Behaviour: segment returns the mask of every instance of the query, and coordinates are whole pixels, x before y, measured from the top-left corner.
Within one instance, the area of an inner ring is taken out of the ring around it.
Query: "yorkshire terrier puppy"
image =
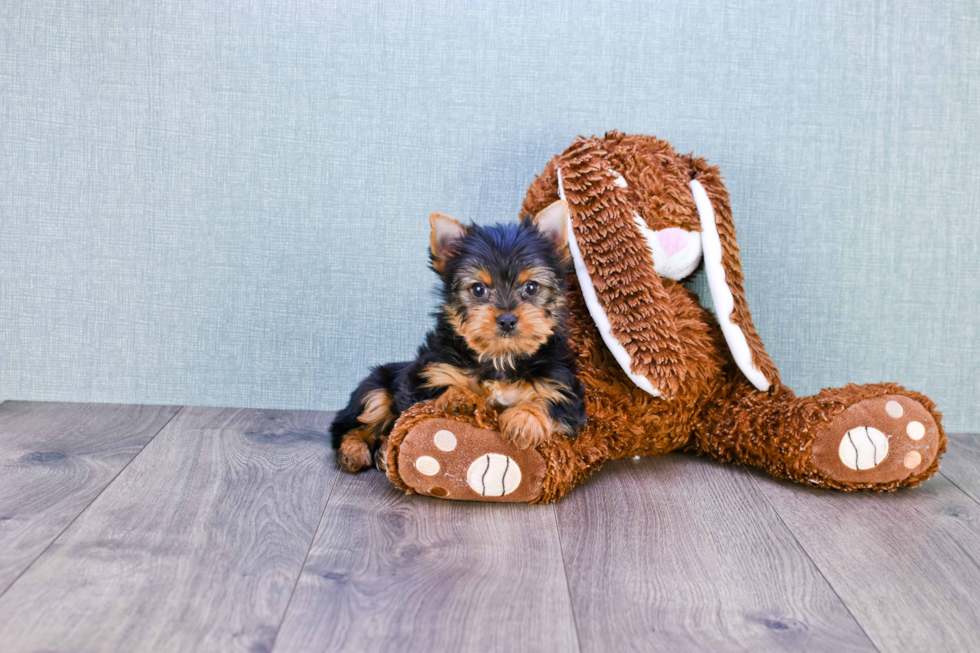
[[[466,226],[443,214],[431,215],[430,265],[442,280],[442,302],[434,330],[430,331],[415,360],[379,365],[354,391],[347,406],[337,414],[330,431],[340,468],[353,473],[374,464],[383,469],[385,441],[399,415],[416,402],[434,399],[444,407],[477,394],[500,411],[499,421],[503,435],[522,449],[536,446],[554,437],[573,437],[585,420],[584,393],[567,339],[566,279],[570,271],[566,237],[567,203],[559,200],[531,219],[488,227]]]

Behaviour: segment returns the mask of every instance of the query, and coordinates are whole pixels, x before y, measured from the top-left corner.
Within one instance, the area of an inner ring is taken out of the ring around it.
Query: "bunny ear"
[[[610,158],[596,138],[579,140],[559,158],[556,165],[558,194],[568,205],[568,244],[584,299],[591,315],[606,345],[624,371],[637,386],[655,396],[673,397],[680,387],[685,366],[672,303],[654,266],[644,236],[640,233],[620,177],[604,163]]]
[[[728,194],[722,182],[718,169],[707,164],[706,159],[692,159],[691,163],[695,174],[690,184],[702,226],[703,259],[711,295],[722,331],[736,364],[746,377],[758,390],[765,391],[780,382],[779,373],[765,349],[761,339],[755,329],[744,293],[742,269]]]

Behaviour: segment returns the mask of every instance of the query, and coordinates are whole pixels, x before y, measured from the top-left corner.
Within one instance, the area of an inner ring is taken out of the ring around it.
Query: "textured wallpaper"
[[[427,215],[436,210],[479,223],[512,219],[532,177],[576,136],[614,129],[658,135],[721,166],[729,183],[755,322],[785,381],[800,394],[847,382],[898,381],[936,398],[950,431],[980,431],[980,30],[980,8],[974,0],[879,2],[393,2],[63,2],[7,0],[0,4],[0,398],[329,409],[338,407],[370,364],[411,357],[431,319],[434,277],[426,270]]]

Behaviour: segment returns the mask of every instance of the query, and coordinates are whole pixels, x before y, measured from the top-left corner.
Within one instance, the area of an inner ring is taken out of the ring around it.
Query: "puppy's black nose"
[[[500,330],[506,333],[513,331],[516,327],[519,320],[512,312],[498,316],[496,321]]]

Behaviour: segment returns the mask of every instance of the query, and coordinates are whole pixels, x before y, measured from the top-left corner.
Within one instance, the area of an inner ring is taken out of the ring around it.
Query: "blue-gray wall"
[[[512,219],[532,176],[576,135],[612,130],[655,134],[721,165],[731,190],[755,321],[786,382],[803,394],[849,381],[895,380],[935,397],[951,430],[980,430],[980,9],[974,0],[857,1],[647,2],[143,2],[61,3],[38,0],[4,0],[0,16],[0,398],[312,408],[337,408],[369,364],[411,356],[430,320],[433,278],[426,269],[427,215],[434,210],[481,222]]]

